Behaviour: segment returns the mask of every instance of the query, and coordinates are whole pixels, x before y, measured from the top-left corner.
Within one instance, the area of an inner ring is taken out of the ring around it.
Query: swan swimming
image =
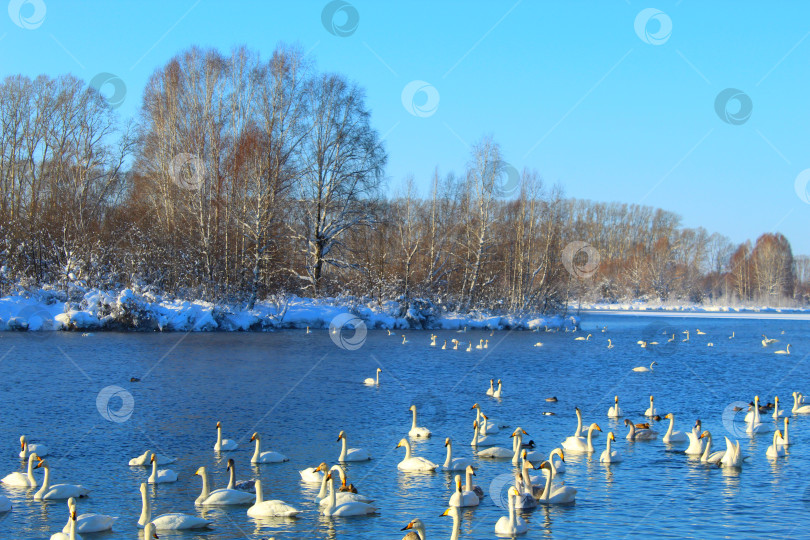
[[[588,341],[592,335],[588,333],[587,337],[581,337],[583,336],[577,337],[576,336],[575,340],[580,341]]]
[[[621,410],[618,401],[619,401],[618,396],[615,396],[614,401],[614,406],[611,406],[608,411],[607,416],[613,418],[618,418],[622,416]]]
[[[502,396],[502,383],[500,379],[498,381],[498,386],[492,396],[493,398],[500,399]]]
[[[773,430],[773,426],[761,422],[761,418],[759,410],[759,397],[755,395],[753,410],[753,414],[747,422],[746,433],[751,434],[770,432]]]
[[[784,457],[786,453],[785,447],[779,443],[779,439],[781,439],[782,435],[780,431],[776,430],[774,434],[773,439],[772,445],[767,448],[766,453],[767,458],[773,458]]]
[[[160,454],[153,453],[151,450],[146,450],[143,454],[135,458],[130,459],[128,463],[129,466],[151,466],[151,456],[154,454],[157,461],[157,465],[167,465],[176,462],[177,458],[171,458]]]
[[[424,427],[417,427],[417,410],[416,405],[411,405],[409,409],[412,413],[412,425],[410,430],[408,434],[410,437],[417,438],[430,437],[431,435],[430,430]]]
[[[255,480],[250,480],[236,481],[235,464],[233,459],[228,459],[227,466],[229,474],[229,479],[227,489],[233,489],[255,493]]]
[[[255,481],[256,497],[255,503],[247,509],[247,515],[254,518],[277,517],[295,517],[300,511],[280,500],[274,500],[264,501],[263,496],[261,480],[257,478]]]
[[[238,448],[238,444],[236,441],[229,439],[222,439],[222,433],[221,422],[218,421],[216,425],[217,433],[217,440],[214,446],[214,452],[229,451],[233,451]]]
[[[702,432],[702,426],[700,420],[698,419],[690,432],[686,433],[689,441],[689,445],[685,452],[688,455],[700,455],[704,452],[703,441],[700,436]]]
[[[575,502],[577,490],[569,486],[560,486],[556,488],[553,487],[553,481],[557,474],[553,462],[543,461],[540,466],[541,469],[550,469],[550,473],[546,479],[546,484],[542,496],[538,499],[541,504],[569,504]]]
[[[202,488],[201,493],[195,501],[195,506],[220,506],[235,505],[254,504],[255,500],[255,496],[248,492],[233,489],[223,488],[210,491],[209,485],[210,485],[208,473],[203,465],[194,474],[202,477]]]
[[[92,533],[112,530],[115,521],[119,518],[107,515],[92,513],[85,513],[75,518],[75,528],[77,533]],[[72,497],[68,499],[68,504],[71,514],[76,515],[76,499]],[[70,519],[62,529],[62,533],[69,533],[71,525]]]
[[[564,450],[573,453],[591,453],[595,451],[592,443],[593,434],[594,430],[601,431],[601,429],[596,423],[592,423],[589,427],[587,437],[568,437],[563,441],[562,446]]]
[[[686,442],[688,439],[686,434],[680,431],[673,431],[674,425],[674,416],[672,413],[668,413],[664,418],[670,420],[670,423],[666,433],[662,439],[665,444],[679,443]]]
[[[382,370],[378,367],[376,370],[376,379],[374,378],[366,378],[363,383],[367,386],[379,386],[379,377],[380,373]]]
[[[408,440],[403,438],[399,442],[396,448],[405,446],[406,453],[405,458],[396,466],[399,470],[407,472],[432,472],[440,466],[426,459],[427,458],[413,456],[411,446]]]
[[[478,506],[480,501],[475,492],[468,490],[463,490],[462,487],[461,476],[456,474],[455,479],[456,489],[451,496],[448,505],[455,507],[473,507]]]
[[[179,513],[170,513],[161,515],[151,520],[151,502],[148,496],[147,487],[147,483],[141,483],[140,489],[142,501],[142,511],[137,526],[143,529],[150,521],[156,530],[177,530],[203,528],[210,526],[211,521],[195,516]]]
[[[791,412],[795,414],[810,414],[810,405],[799,405],[802,401],[802,396],[797,392],[793,392],[794,404]]]
[[[68,521],[66,526],[68,529],[68,533],[58,532],[50,536],[50,540],[82,540],[82,537],[77,534],[76,527],[76,515],[75,508],[70,510]]]
[[[789,425],[789,417],[784,417],[784,430],[782,436],[777,440],[778,444],[783,445],[781,446],[786,446],[790,445],[788,429]]]
[[[331,472],[325,477],[329,483],[329,496],[327,504],[322,508],[321,513],[325,516],[329,517],[333,516],[344,517],[366,515],[376,513],[377,509],[370,504],[356,501],[338,503],[334,486],[334,479]]]
[[[258,463],[262,464],[273,463],[279,463],[289,461],[288,457],[278,452],[270,451],[261,451],[261,438],[257,431],[251,437],[250,442],[255,441],[255,449],[251,459],[251,463]]]
[[[480,498],[478,499],[483,499],[484,495],[483,489],[478,485],[474,485],[472,478],[475,474],[473,467],[471,465],[466,468],[465,473],[465,491],[472,491]]]
[[[790,355],[790,349],[791,345],[789,344],[788,343],[785,350],[778,350],[774,351],[774,354],[786,355]]]
[[[600,456],[600,463],[618,463],[624,460],[620,453],[616,450],[611,450],[611,442],[615,440],[615,436],[613,432],[609,432],[606,443],[606,450],[604,450]]]
[[[31,453],[36,453],[40,457],[45,457],[49,454],[49,450],[44,444],[34,443],[29,443],[26,435],[22,435],[20,438],[21,451],[19,453],[19,457],[23,459],[27,459]]]
[[[643,366],[636,367],[632,368],[632,371],[637,372],[652,372],[653,370],[653,366],[658,364],[656,363],[658,362],[652,361],[649,367]]]
[[[168,483],[177,482],[178,476],[176,472],[170,469],[158,470],[156,458],[153,454],[151,458],[152,470],[150,475],[148,478],[148,483],[152,484],[163,483]]]
[[[35,453],[30,453],[28,457],[27,472],[23,473],[15,471],[7,475],[2,479],[2,483],[11,486],[32,488],[37,486],[37,481],[33,474],[34,465],[33,464],[35,460],[39,460],[39,456]]]
[[[495,525],[494,531],[496,535],[512,536],[520,534],[525,534],[528,530],[528,526],[525,520],[521,517],[516,515],[515,506],[515,500],[518,495],[517,490],[513,488],[508,492],[508,516],[503,516],[499,518]]]
[[[80,485],[62,484],[50,485],[50,469],[47,461],[40,460],[35,468],[43,468],[45,472],[43,482],[41,487],[34,495],[34,500],[50,500],[67,499],[71,497],[81,498],[89,495],[90,490]]]
[[[650,397],[650,404],[649,408],[645,411],[644,415],[649,417],[653,417],[657,415],[657,411],[654,405],[654,397],[652,394]]]
[[[712,437],[709,431],[703,431],[700,436],[701,439],[706,439],[706,442],[704,446],[704,451],[701,457],[701,462],[719,464],[726,452],[724,451],[711,452]]]
[[[450,438],[446,438],[445,445],[444,445],[447,449],[446,459],[442,467],[443,470],[450,471],[462,471],[472,464],[471,460],[467,458],[460,458],[462,457],[454,458],[452,456],[452,444]]]
[[[337,441],[342,441],[342,449],[338,458],[338,461],[343,462],[352,462],[367,461],[371,459],[371,458],[367,451],[361,448],[347,448],[347,439],[344,431],[340,431]]]
[[[346,478],[344,469],[338,465],[334,465],[329,469],[324,468],[325,473],[336,471],[339,473],[341,480],[341,487],[336,494],[336,501],[338,505],[346,502],[358,502],[371,503],[375,500],[353,492],[343,490],[346,484]],[[329,503],[328,484],[328,474],[325,474],[323,478],[321,484],[320,490],[315,499],[319,506],[324,506]]]

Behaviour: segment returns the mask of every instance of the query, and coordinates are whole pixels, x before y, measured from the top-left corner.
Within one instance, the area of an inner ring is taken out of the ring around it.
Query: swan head
[[[250,440],[250,442],[252,442],[260,439],[258,432],[254,432],[251,437]]]
[[[600,426],[597,425],[599,424],[593,423],[588,429],[600,431],[601,432],[602,430]]]
[[[615,396],[614,401],[617,405],[618,403],[618,396]]]
[[[417,518],[408,523],[406,526],[401,529],[402,530],[412,530],[414,529],[419,530],[423,530],[424,529],[424,525],[421,520]]]
[[[522,428],[518,427],[510,436],[510,438],[517,436],[520,434],[528,435],[528,433]],[[482,414],[483,417],[486,418],[486,417]]]
[[[219,421],[217,421],[216,425],[216,429],[220,429],[221,427],[221,422]]]
[[[471,475],[476,476],[474,469],[472,465],[468,465],[465,470],[466,473],[470,473]]]
[[[400,440],[396,447],[397,448],[399,448],[408,444],[407,440],[403,438],[403,439]]]
[[[625,419],[624,421],[624,425],[633,425],[632,421],[628,419]]]
[[[711,435],[709,431],[705,430],[704,430],[699,437],[699,439],[702,439],[706,437],[711,438]]]
[[[381,368],[378,367],[376,370],[377,373],[380,373],[382,371]]]
[[[551,467],[548,461],[543,461],[538,468],[539,469],[549,469],[549,471]]]
[[[205,474],[205,467],[203,466],[204,467],[199,467],[195,473],[193,474],[197,475],[202,476]]]
[[[47,461],[40,459],[35,468],[41,468],[48,469],[49,467],[49,465]]]
[[[652,394],[650,397],[650,402],[652,403],[654,401],[654,397]]]
[[[412,405],[409,407],[409,411],[414,412],[416,411],[416,405]]]
[[[342,430],[341,430],[337,439],[337,441],[341,441],[340,440],[345,438],[345,432]]]
[[[499,386],[502,384],[501,378],[500,380],[499,378],[497,382]]]
[[[141,483],[140,486],[140,491],[142,494],[146,494],[147,492],[147,484],[145,483]]]
[[[668,413],[663,417],[666,419],[674,420],[674,415],[672,413]]]
[[[20,436],[20,442],[21,450],[24,450],[25,445],[27,441],[27,439],[25,435],[21,435],[23,436]]]
[[[610,432],[608,436],[608,440],[612,441],[616,441],[615,436],[613,432]]]
[[[75,498],[71,497],[70,497],[67,502],[68,506],[71,511],[75,511],[76,507],[76,503]]]
[[[155,454],[151,454],[149,462],[152,463],[156,462],[156,458]]]
[[[228,459],[226,470],[229,470],[235,467],[234,461],[231,457],[230,459]]]
[[[458,509],[454,507],[449,507],[438,517],[450,516],[454,516],[458,511]]]
[[[446,440],[444,446],[446,447],[450,445],[451,443],[450,438],[446,438]]]
[[[477,403],[475,403],[471,408],[471,409],[475,409],[479,408],[479,404]],[[491,379],[490,381],[491,383],[495,380]],[[794,394],[795,396],[795,391]]]

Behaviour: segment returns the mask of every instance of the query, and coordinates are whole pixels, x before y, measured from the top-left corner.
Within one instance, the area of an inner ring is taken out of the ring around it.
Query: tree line
[[[350,295],[378,300],[424,300],[451,309],[497,309],[514,312],[554,312],[575,301],[640,299],[682,301],[807,303],[810,298],[810,264],[807,257],[794,257],[785,236],[769,233],[737,247],[721,235],[684,227],[676,214],[645,206],[568,199],[559,186],[546,186],[537,170],[517,171],[505,161],[501,147],[492,137],[483,137],[471,147],[466,169],[460,173],[435,171],[424,196],[411,176],[392,186],[384,174],[388,154],[371,120],[362,88],[340,74],[319,72],[300,49],[281,44],[267,60],[244,46],[227,53],[191,46],[154,72],[144,90],[138,118],[125,122],[99,92],[74,76],[7,77],[0,85],[0,185],[0,289],[7,294],[13,287],[51,285],[66,289],[72,284],[110,289],[133,287],[180,296],[252,303],[272,295],[290,293],[308,296]]]

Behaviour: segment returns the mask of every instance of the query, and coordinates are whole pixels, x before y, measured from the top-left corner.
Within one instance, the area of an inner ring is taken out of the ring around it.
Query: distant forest
[[[810,301],[810,259],[793,255],[786,237],[771,232],[738,246],[719,234],[684,227],[676,214],[645,206],[568,199],[559,187],[546,185],[536,170],[517,171],[504,161],[499,143],[486,136],[473,145],[465,171],[437,173],[417,183],[431,186],[428,195],[418,195],[414,178],[403,179],[392,188],[385,176],[387,156],[381,136],[373,129],[363,90],[340,74],[319,72],[298,48],[280,45],[269,60],[244,47],[227,54],[191,47],[155,71],[146,85],[137,119],[121,119],[111,101],[76,76],[7,77],[0,85],[0,184],[0,291],[48,285],[67,289],[71,283],[106,289],[133,287],[189,298],[252,303],[268,296],[291,293],[312,297],[350,295],[376,300],[421,299],[452,309],[472,310],[484,308],[514,312],[551,312],[576,301],[618,301],[632,299],[739,304],[804,305]]]

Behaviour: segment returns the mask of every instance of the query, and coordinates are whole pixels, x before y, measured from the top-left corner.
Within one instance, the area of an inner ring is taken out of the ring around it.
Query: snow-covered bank
[[[282,329],[324,328],[345,323],[356,325],[360,320],[370,329],[517,329],[532,329],[545,327],[573,327],[579,322],[577,317],[500,315],[486,312],[466,313],[448,312],[428,302],[414,301],[409,306],[396,301],[377,303],[355,298],[337,298],[315,299],[292,296],[281,296],[259,302],[250,310],[238,305],[217,304],[203,301],[186,301],[150,293],[136,293],[129,289],[112,292],[93,289],[73,289],[69,296],[63,291],[40,289],[35,291],[26,291],[0,298],[0,330],[36,331],[43,330],[79,330],[192,331],[262,331]]]
[[[810,308],[778,308],[766,306],[738,306],[687,304],[671,304],[644,302],[639,302],[621,303],[587,303],[569,306],[569,313],[589,314],[644,315],[651,316],[687,317],[716,318],[741,318],[799,320],[810,320]]]

